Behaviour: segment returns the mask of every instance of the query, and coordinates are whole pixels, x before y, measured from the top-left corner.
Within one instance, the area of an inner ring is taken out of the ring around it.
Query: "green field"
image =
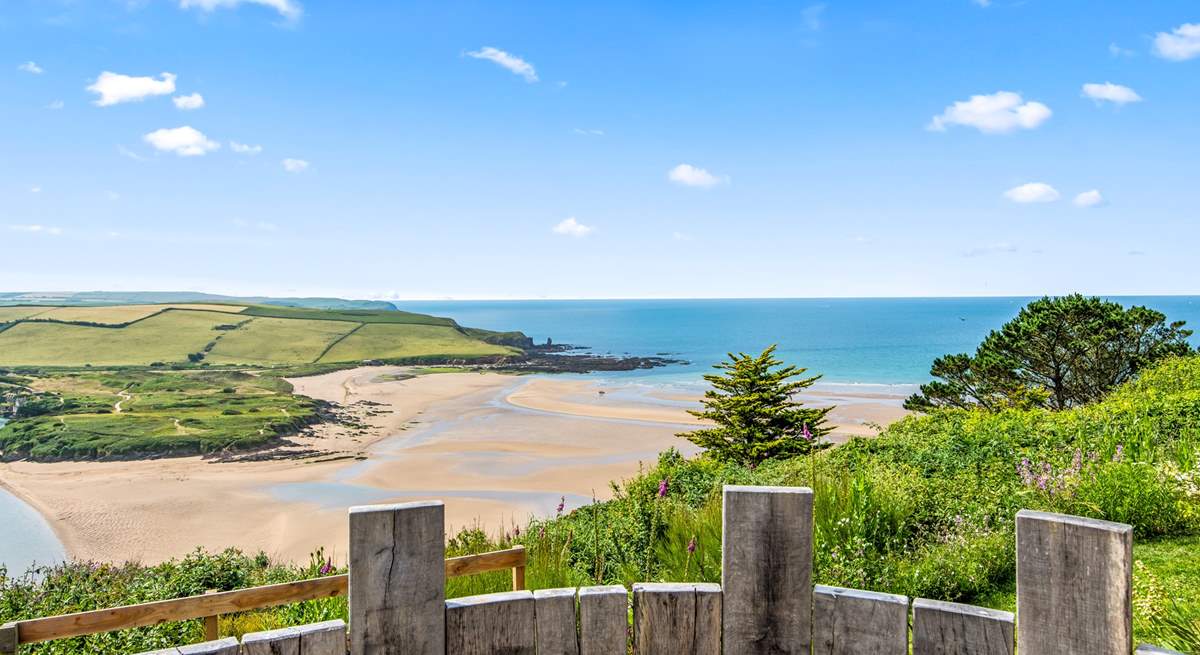
[[[156,362],[185,362],[189,353],[199,352],[219,334],[214,327],[229,323],[236,318],[225,313],[171,310],[122,328],[96,327],[33,321],[19,323],[0,333],[0,365],[9,366],[146,366]]]
[[[0,323],[8,327],[0,332],[0,367],[79,367],[203,365],[291,366],[309,364],[421,358],[462,358],[517,354],[519,349],[488,341],[520,344],[525,335],[461,328],[451,319],[397,311],[358,309],[323,310],[314,308],[206,304],[50,307],[0,307]]]
[[[253,318],[236,330],[230,331],[222,336],[205,360],[217,364],[275,364],[315,362],[331,344],[361,325],[342,321],[302,320],[271,318]]]
[[[508,347],[490,344],[467,336],[453,328],[425,325],[367,324],[335,345],[320,361],[325,362],[357,361],[371,359],[383,360],[422,357],[432,353],[450,357],[464,357],[517,354],[516,350]]]
[[[39,460],[124,458],[152,455],[188,455],[247,448],[264,444],[315,420],[315,404],[309,399],[292,395],[290,385],[282,380],[234,371],[122,371],[116,372],[101,371],[26,379],[38,394],[31,397],[25,410],[32,415],[0,427],[0,451],[6,459],[26,457]]]

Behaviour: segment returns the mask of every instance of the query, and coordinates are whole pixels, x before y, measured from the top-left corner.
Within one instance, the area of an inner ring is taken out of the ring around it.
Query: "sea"
[[[397,302],[399,309],[453,318],[461,325],[502,331],[519,330],[538,341],[583,346],[586,352],[615,355],[659,356],[682,360],[687,363],[646,370],[594,373],[589,376],[657,387],[702,387],[702,376],[733,352],[757,353],[774,344],[781,360],[807,369],[809,375],[822,375],[818,385],[832,391],[851,387],[864,391],[907,395],[928,379],[931,360],[946,353],[971,352],[987,334],[1015,316],[1032,298],[1018,297],[991,298],[611,300],[448,301]],[[33,564],[62,560],[64,550],[45,520],[27,505],[0,488],[0,562],[16,573]],[[1162,312],[1171,320],[1181,320],[1200,328],[1200,296],[1112,297],[1124,305],[1143,305]],[[1192,336],[1193,344],[1200,347],[1200,338]]]

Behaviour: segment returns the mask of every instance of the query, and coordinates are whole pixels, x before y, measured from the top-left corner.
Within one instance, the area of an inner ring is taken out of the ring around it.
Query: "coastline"
[[[627,478],[669,446],[693,454],[696,448],[674,434],[700,424],[684,411],[697,397],[615,380],[568,379],[563,376],[516,376],[490,372],[443,373],[389,380],[404,367],[364,367],[292,380],[296,393],[344,405],[361,426],[320,424],[285,449],[317,449],[331,454],[313,458],[217,462],[194,457],[122,462],[11,463],[0,465],[0,484],[43,515],[71,557],[107,561],[140,560],[150,562],[181,556],[201,546],[213,551],[232,546],[299,561],[321,545],[337,559],[345,554],[347,533],[345,508],[358,504],[439,498],[445,499],[449,531],[474,526],[493,532],[524,525],[530,516],[550,515],[562,496],[570,509],[611,495],[609,481]],[[896,398],[863,392],[830,415],[839,426],[835,442],[875,432],[868,423],[884,424],[904,414]],[[809,402],[822,403],[818,393]]]

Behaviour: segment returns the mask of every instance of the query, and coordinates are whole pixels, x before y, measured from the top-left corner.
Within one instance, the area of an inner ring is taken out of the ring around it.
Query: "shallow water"
[[[47,564],[61,562],[66,556],[64,547],[43,517],[33,508],[4,489],[0,487],[0,554],[0,564],[6,567],[11,574],[17,574],[25,571],[34,564]],[[0,418],[0,427],[7,421]]]

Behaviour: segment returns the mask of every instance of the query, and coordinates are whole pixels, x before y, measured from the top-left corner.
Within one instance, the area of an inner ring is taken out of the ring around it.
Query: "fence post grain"
[[[628,610],[628,593],[622,585],[583,586],[578,590],[580,635],[580,655],[626,655],[629,625]]]
[[[633,638],[635,655],[719,655],[721,651],[720,627],[722,607],[721,591],[719,585],[699,583],[637,583],[633,589]]]
[[[1018,612],[1017,651],[1023,655],[1124,655],[1132,651],[1132,527],[1124,524],[1050,513],[1021,510],[1016,519],[1017,556],[1017,600]]]
[[[347,655],[347,632],[345,622],[339,619],[304,625],[297,628],[300,634],[300,655]]]
[[[446,643],[444,506],[441,502],[427,501],[384,506],[355,507],[350,509],[350,561],[349,584],[351,651],[357,655],[382,655],[386,653],[404,653],[408,655],[444,655]]]
[[[0,625],[0,655],[17,655],[19,643],[18,638],[18,626],[14,621]]]
[[[1013,655],[1014,639],[1014,618],[1012,613],[968,605],[925,599],[915,599],[912,608],[912,655]]]
[[[219,626],[220,614],[204,617],[204,629],[206,641],[214,641],[219,639]],[[210,595],[218,592],[218,590],[207,590],[204,595]]]
[[[300,655],[300,633],[296,628],[287,627],[278,629],[245,634],[242,639],[242,655]]]
[[[239,643],[237,639],[232,637],[222,639],[212,640],[198,644],[194,644],[178,647],[177,652],[181,655],[238,655],[240,651]]]
[[[512,572],[512,587],[513,591],[518,591],[525,590],[526,584],[525,578],[526,576],[526,567],[522,565],[520,566],[513,567]]]
[[[817,585],[814,589],[813,634],[813,655],[908,655],[908,600],[906,596]]]
[[[507,655],[536,655],[536,633],[535,602],[533,593],[529,591],[514,591],[459,598],[445,601],[445,653],[459,655],[490,655],[500,653]]]
[[[579,655],[579,647],[576,629],[576,590],[572,588],[534,590],[536,624],[537,650],[539,655]]]
[[[724,612],[723,621],[724,654],[729,655],[788,654],[809,653],[811,641],[813,531],[812,514],[812,492],[809,488],[785,487],[724,486],[723,493],[722,582]]]

